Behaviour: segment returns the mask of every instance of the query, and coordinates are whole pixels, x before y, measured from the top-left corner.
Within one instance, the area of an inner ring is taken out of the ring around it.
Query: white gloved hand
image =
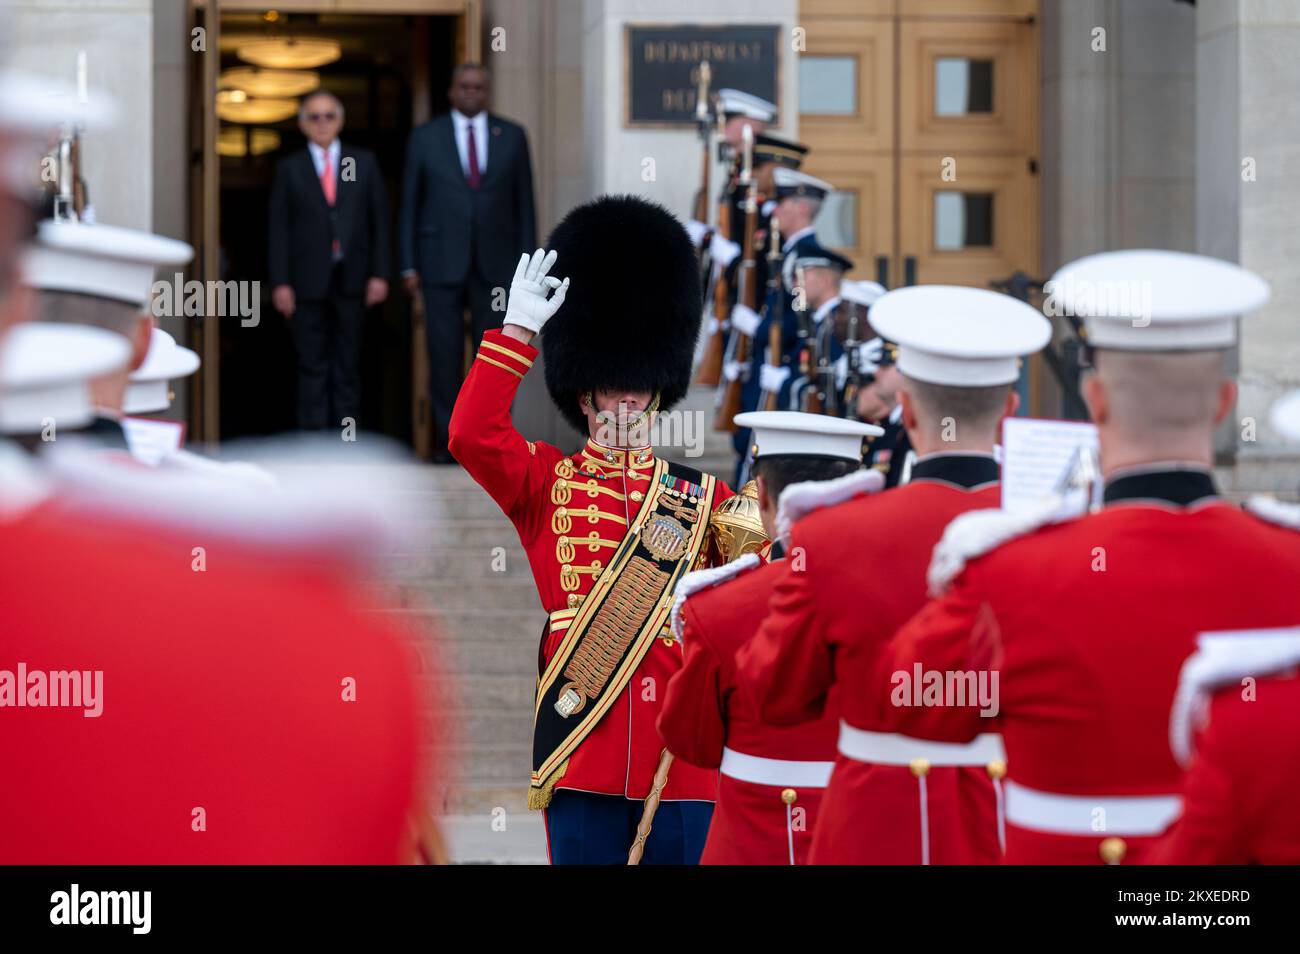
[[[719,234],[715,233],[710,241],[709,248],[710,257],[724,268],[728,267],[741,253],[742,249],[740,245]]]
[[[764,392],[775,393],[779,391],[791,375],[791,369],[787,366],[776,367],[766,363],[761,366],[760,377],[760,387]]]
[[[730,325],[752,339],[760,326],[761,318],[754,310],[743,304],[738,303],[733,306],[730,316]]]
[[[884,344],[881,338],[877,337],[863,343],[859,347],[859,370],[863,373],[876,373],[883,357]]]
[[[710,232],[710,228],[707,224],[691,218],[684,223],[685,228],[690,237],[692,242],[697,248],[702,246],[705,236]]]
[[[723,376],[726,381],[735,381],[740,377],[745,365],[741,362],[732,360],[725,363],[723,369]]]
[[[553,316],[563,302],[569,285],[569,279],[562,280],[547,274],[557,259],[557,252],[538,248],[530,257],[526,252],[522,255],[513,277],[503,324],[519,326],[538,334],[547,320]],[[554,294],[547,297],[552,289]]]

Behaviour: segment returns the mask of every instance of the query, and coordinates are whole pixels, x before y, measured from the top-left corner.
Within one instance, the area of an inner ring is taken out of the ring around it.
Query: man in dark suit
[[[478,64],[463,64],[454,71],[448,95],[451,111],[414,130],[409,144],[404,175],[399,228],[401,273],[409,294],[423,296],[428,337],[433,407],[436,426],[435,463],[453,462],[446,448],[448,422],[460,386],[465,336],[463,312],[467,302],[473,317],[472,339],[477,345],[487,328],[501,328],[506,292],[521,252],[533,250],[537,242],[531,164],[524,128],[485,110],[490,94],[490,73]],[[494,302],[494,288],[502,291]]]
[[[274,305],[291,323],[299,358],[298,417],[302,429],[320,429],[360,418],[360,362],[365,309],[383,302],[388,295],[389,253],[388,219],[384,185],[374,153],[339,142],[344,116],[342,103],[329,92],[317,91],[302,100],[298,125],[308,140],[307,147],[284,158],[278,165],[270,198],[269,227],[270,278]]]

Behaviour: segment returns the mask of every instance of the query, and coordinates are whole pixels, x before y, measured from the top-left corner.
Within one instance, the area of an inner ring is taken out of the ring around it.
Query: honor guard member
[[[842,354],[833,367],[834,383],[836,390],[838,416],[857,420],[857,395],[863,383],[874,373],[883,344],[872,330],[868,317],[870,308],[887,290],[874,281],[841,279],[839,292],[840,302],[834,314],[834,335],[842,343]]]
[[[1168,864],[1300,864],[1300,818],[1294,810],[1295,792],[1300,789],[1300,629],[1292,629],[1201,634],[1196,652],[1184,664],[1170,717],[1170,744],[1175,757],[1187,770],[1182,783],[1182,815],[1152,851],[1149,861]],[[1269,415],[1275,430],[1291,442],[1300,442],[1300,392],[1294,392],[1275,403]],[[1269,510],[1300,527],[1300,513],[1294,505],[1257,497],[1247,506]]]
[[[767,402],[767,394],[776,393],[778,408],[788,408],[792,371],[799,349],[799,316],[795,306],[795,262],[801,256],[821,247],[816,241],[814,223],[826,197],[834,189],[829,183],[793,168],[777,167],[772,174],[775,196],[770,219],[782,237],[780,319],[783,327],[781,365],[779,369],[768,353],[771,321],[775,320],[774,303],[769,302],[767,312],[755,329],[754,367],[750,376],[751,388],[746,395],[745,410],[761,409]],[[739,431],[736,436],[736,447],[742,457],[747,453],[749,442]]]
[[[1069,264],[1056,274],[1048,291],[1063,312],[1083,317],[1091,367],[1082,389],[1098,434],[1104,502],[1097,512],[1067,520],[1045,507],[1040,514],[971,514],[953,524],[936,550],[929,582],[942,595],[897,633],[881,671],[891,673],[989,671],[998,675],[998,720],[1006,749],[1006,861],[1014,863],[1139,862],[1178,814],[1181,770],[1169,748],[1168,717],[1181,668],[1201,632],[1293,626],[1300,617],[1300,540],[1294,522],[1265,509],[1247,513],[1219,497],[1211,473],[1215,427],[1231,413],[1237,388],[1223,370],[1224,352],[1236,343],[1236,320],[1268,300],[1268,284],[1237,265],[1188,253],[1140,250],[1094,255]],[[964,745],[990,729],[979,708],[948,705],[887,707],[891,731]]]
[[[869,440],[866,459],[867,466],[885,475],[887,489],[905,483],[904,470],[909,471],[915,459],[907,434],[902,425],[902,408],[899,397],[902,377],[897,368],[898,344],[880,337],[867,344],[865,367],[869,369],[868,378],[857,394],[858,418],[876,423],[884,429],[884,434],[879,438]]]
[[[835,335],[832,317],[840,303],[839,287],[845,273],[855,266],[850,259],[821,245],[814,236],[802,241],[789,261],[791,283],[802,288],[802,312],[799,316],[799,336],[798,367],[790,391],[790,409],[827,413],[833,410],[833,365],[843,354],[842,344]]]
[[[529,807],[545,809],[550,857],[554,863],[624,863],[663,752],[655,725],[668,679],[681,667],[681,651],[667,627],[673,586],[703,557],[711,510],[733,493],[712,477],[657,457],[648,436],[655,413],[668,410],[687,393],[702,309],[695,254],[681,223],[664,209],[638,198],[610,196],[576,208],[556,227],[545,250],[522,256],[512,285],[503,329],[488,331],[454,409],[450,429],[452,453],[512,520],[529,559],[542,604],[550,616],[541,638]],[[702,848],[717,787],[716,773],[681,764],[670,774],[644,855],[646,863],[695,863]],[[543,325],[546,387],[564,418],[590,436],[576,455],[525,438],[513,428],[509,407],[539,351],[531,342]],[[637,293],[650,275],[655,283],[655,294]],[[566,280],[549,275],[552,265]]]
[[[131,374],[142,366],[149,350],[154,324],[149,312],[155,275],[159,267],[179,268],[192,258],[192,248],[183,242],[135,230],[72,221],[46,220],[39,224],[36,238],[29,250],[24,265],[24,283],[37,292],[36,321],[93,326],[115,333],[127,340],[133,350],[129,365],[92,383],[91,394],[98,414],[84,433],[100,441],[106,447],[127,452],[129,447],[122,423],[124,399]]]
[[[946,524],[960,512],[998,505],[999,468],[992,454],[1002,418],[1015,411],[1019,358],[1043,347],[1050,337],[1050,324],[1031,306],[992,291],[952,286],[916,286],[886,293],[872,308],[874,330],[899,344],[903,421],[920,456],[907,486],[820,509],[794,524],[790,545],[806,557],[802,573],[791,567],[774,584],[766,618],[755,637],[737,653],[738,671],[765,721],[784,726],[823,718],[828,695],[837,688],[843,713],[835,769],[822,804],[810,860],[816,864],[958,864],[996,861],[1000,854],[995,782],[1001,773],[1001,744],[991,730],[961,745],[937,745],[887,729],[879,711],[890,690],[876,687],[876,666],[890,637],[926,600],[926,567]]]
[[[677,758],[721,773],[717,802],[701,864],[805,864],[820,800],[833,765],[839,713],[832,699],[821,719],[782,729],[764,723],[736,680],[734,653],[757,629],[765,614],[767,597],[785,569],[781,560],[762,565],[756,555],[688,575],[679,585],[674,605],[673,628],[684,647],[685,665],[670,681],[658,724],[661,737]],[[860,469],[863,437],[880,432],[874,426],[813,415],[780,411],[743,414],[737,421],[752,430],[757,448],[753,466],[762,521],[769,538],[776,539],[777,502],[786,487],[807,482],[870,477]]]
[[[1300,820],[1293,806],[1300,782],[1300,628],[1201,634],[1197,650],[1183,666],[1169,723],[1170,743],[1176,760],[1187,769],[1181,786],[1182,814],[1170,830],[1150,852],[1148,862],[1191,865],[1300,864]],[[1287,509],[1300,526],[1300,514],[1294,504],[1267,504]]]

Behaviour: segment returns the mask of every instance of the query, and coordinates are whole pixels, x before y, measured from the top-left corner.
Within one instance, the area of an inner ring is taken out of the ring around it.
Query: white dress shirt
[[[328,154],[331,169],[336,180],[339,176],[340,142],[337,138],[324,150],[313,142],[307,143],[318,181],[323,173],[326,152]]]
[[[474,131],[476,151],[480,176],[484,173],[487,167],[488,143],[488,116],[486,110],[482,110],[472,118],[467,116],[453,108],[451,113],[461,168],[468,178],[469,173],[468,144],[469,131],[472,126]]]

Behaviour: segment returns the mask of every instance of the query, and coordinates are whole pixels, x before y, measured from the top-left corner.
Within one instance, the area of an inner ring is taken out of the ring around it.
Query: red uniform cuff
[[[491,329],[485,332],[476,359],[507,371],[522,379],[532,365],[534,360],[539,352],[537,348],[506,335],[499,330]]]

